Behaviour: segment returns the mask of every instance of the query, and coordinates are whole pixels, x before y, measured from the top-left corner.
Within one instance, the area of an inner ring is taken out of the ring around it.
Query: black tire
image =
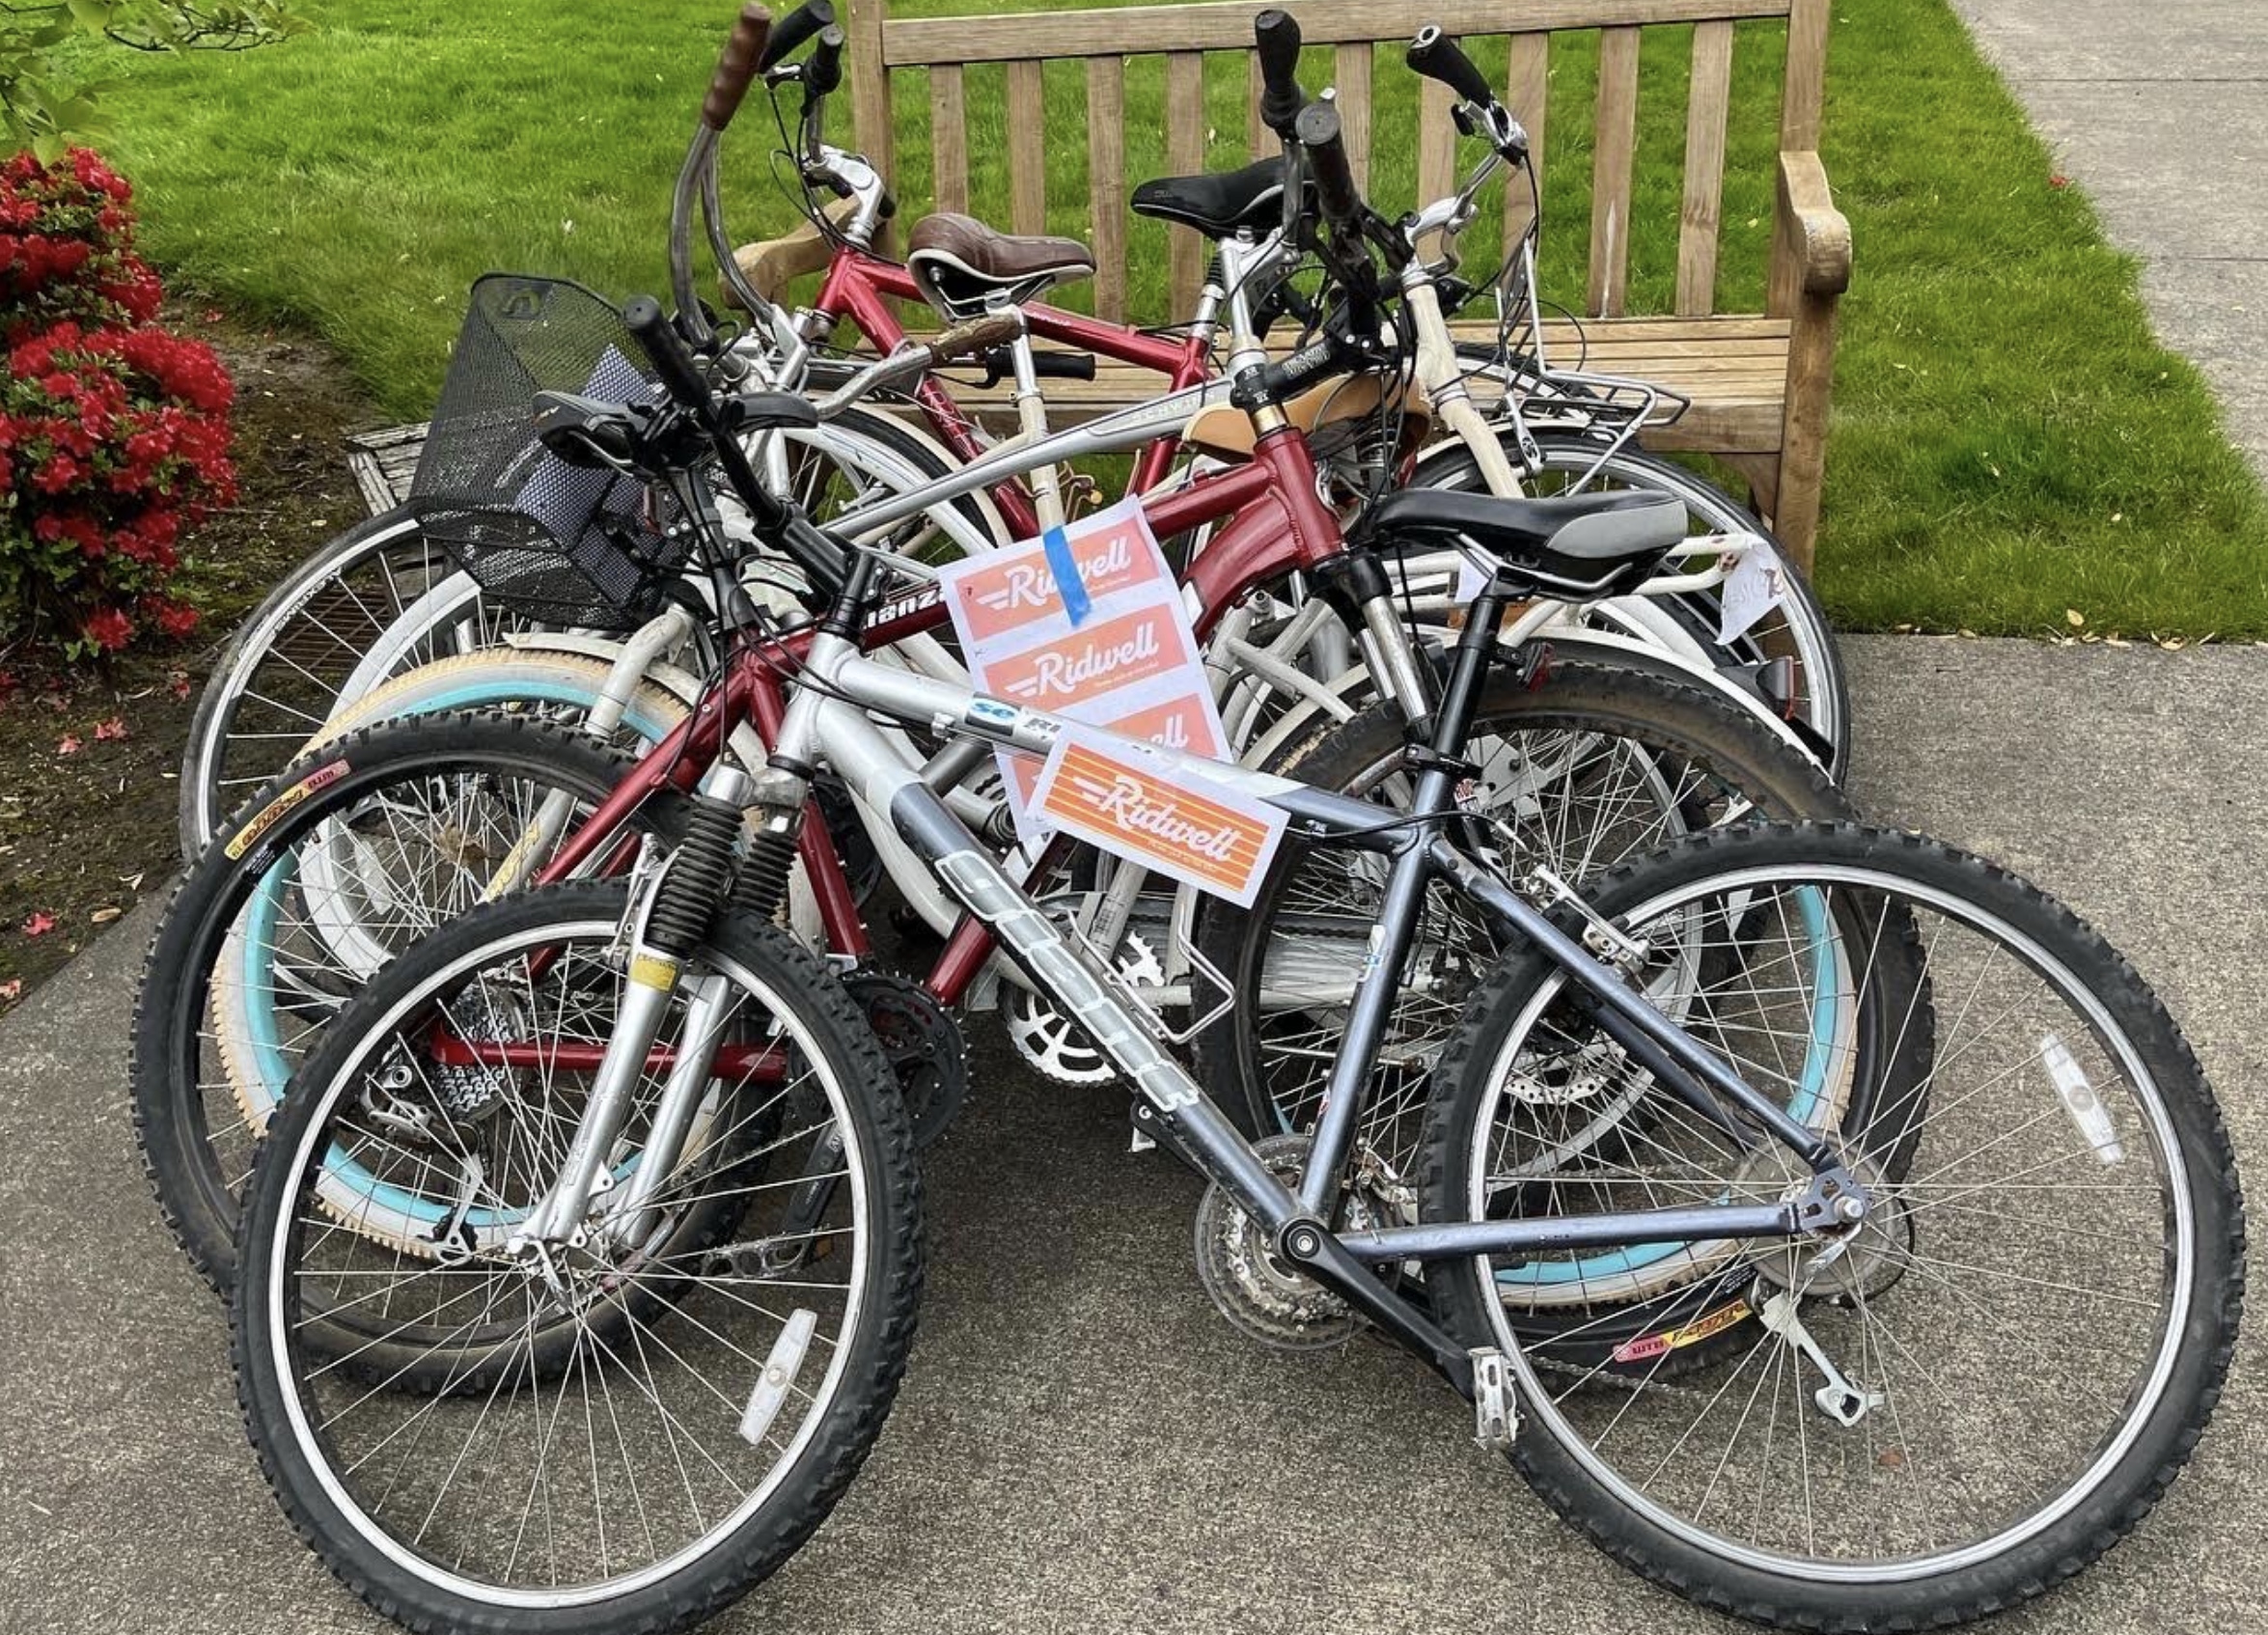
[[[147,957],[134,1018],[129,1074],[136,1136],[162,1216],[200,1275],[224,1295],[234,1276],[238,1161],[225,1163],[215,1145],[222,1137],[207,1105],[205,1029],[215,963],[262,878],[319,825],[391,789],[458,774],[494,775],[564,792],[587,808],[605,796],[633,762],[584,734],[539,720],[486,712],[429,715],[358,731],[290,766],[238,813],[178,882]],[[675,795],[647,800],[636,818],[637,828],[675,840],[683,807]]]
[[[723,915],[692,960],[761,987],[792,1058],[823,1072],[822,1105],[830,1106],[865,1227],[829,1260],[859,1291],[814,1392],[825,1397],[784,1449],[785,1470],[713,1523],[694,1507],[696,1536],[630,1572],[569,1553],[570,1570],[595,1571],[565,1606],[512,1604],[448,1553],[450,1527],[477,1552],[495,1531],[480,1504],[439,1506],[459,1472],[452,1465],[415,1539],[416,1503],[388,1526],[385,1494],[347,1496],[358,1467],[335,1445],[344,1416],[319,1416],[312,1400],[344,1338],[302,1316],[294,1269],[309,1241],[331,1234],[306,1231],[307,1189],[335,1152],[333,1112],[353,1097],[386,1040],[465,962],[495,947],[548,947],[549,937],[604,940],[628,908],[627,888],[593,881],[524,893],[460,917],[386,968],[329,1031],[275,1121],[246,1196],[242,1277],[234,1299],[235,1358],[243,1421],[265,1476],[294,1529],[346,1586],[382,1616],[428,1635],[465,1630],[512,1631],[516,1635],[655,1635],[704,1621],[778,1567],[827,1516],[858,1470],[886,1419],[911,1345],[923,1279],[921,1189],[907,1117],[871,1030],[833,972],[781,929]],[[488,1414],[534,1413],[534,1432],[542,1432],[541,1370],[488,1369],[495,1380],[455,1424],[478,1415],[456,1462],[484,1480],[470,1455]],[[651,1322],[643,1344],[674,1357],[707,1339],[737,1352],[729,1340],[676,1307],[674,1294],[659,1303],[678,1323]],[[627,1463],[639,1433],[613,1417],[637,1409],[634,1392],[610,1396],[604,1415]],[[581,1391],[592,1400],[591,1374],[632,1366],[600,1341],[584,1359]],[[596,1477],[599,1433],[589,1488],[571,1470],[559,1491],[570,1500],[611,1492]],[[690,1456],[675,1442],[650,1450],[661,1472]],[[777,1303],[801,1303],[810,1285],[788,1282]],[[552,1486],[545,1486],[541,1528],[552,1526]],[[515,1432],[497,1427],[501,1446],[522,1446]]]
[[[2005,871],[1919,836],[1842,825],[1768,826],[1696,835],[1629,873],[1666,900],[1718,878],[1744,892],[1773,869],[1789,880],[1841,880],[1861,890],[1900,891],[2013,961],[2063,1003],[2084,995],[2092,1043],[2111,1039],[2102,1055],[2154,1091],[2153,1121],[2120,1127],[2162,1167],[2166,1203],[2134,1206],[2164,1229],[2108,1238],[2153,1270],[2174,1266],[2179,1210],[2192,1222],[2190,1282],[2144,1324],[2163,1390],[2094,1377],[2085,1398],[2061,1389],[2048,1358],[2066,1346],[2085,1375],[2087,1327],[2039,1313],[2051,1266],[1999,1250],[2021,1269],[1968,1268],[2008,1280],[2004,1306],[1980,1307],[1971,1295],[1940,1321],[1928,1367],[1947,1369],[1952,1345],[1969,1344],[2005,1389],[1982,1394],[1958,1375],[1952,1397],[2000,1421],[1955,1427],[1968,1460],[1943,1467],[1951,1481],[1985,1486],[1971,1468],[1998,1455],[2020,1473],[2060,1471],[2060,1449],[2041,1446],[2034,1434],[2099,1403],[2112,1404],[2118,1427],[2092,1444],[2077,1429],[2081,1474],[1973,1544],[1971,1561],[1945,1543],[1934,1557],[1911,1545],[1876,1572],[1850,1559],[1841,1577],[1804,1572],[1695,1527],[1674,1527],[1642,1488],[1662,1472],[1607,1482],[1616,1455],[1591,1454],[1570,1416],[1613,1411],[1622,1443],[1644,1448],[1646,1432],[1624,1398],[1561,1379],[1548,1361],[1523,1351],[1512,1359],[1523,1398],[1520,1431],[1509,1455],[1538,1495],[1604,1550],[1645,1576],[1698,1603],[1776,1626],[1812,1630],[1908,1630],[1960,1622],[2006,1609],[2075,1574],[2137,1526],[2187,1460],[2214,1407],[2231,1357],[2245,1279],[2243,1209],[2230,1144],[2199,1063],[2155,996],[2118,954],[2066,909]],[[1420,1191],[1425,1220],[1469,1220],[1478,1136],[1493,1076],[1522,1013],[1536,1002],[1537,962],[1511,960],[1476,998],[1440,1062]],[[1435,1265],[1426,1285],[1441,1322],[1467,1345],[1498,1346],[1503,1305],[1488,1262],[1471,1260]],[[1884,1431],[1895,1455],[1844,1450],[1833,1474],[1886,1490],[1924,1458],[1913,1423],[1893,1419]],[[1947,1299],[1937,1278],[1900,1274],[1872,1299]],[[1867,1300],[1815,1294],[1797,1290],[1813,1321],[1857,1308],[1864,1322]],[[2117,1310],[2093,1284],[2071,1290],[2072,1310],[2091,1311],[2106,1331]],[[1983,1199],[1996,1228],[2046,1206],[2035,1183],[2017,1207]],[[1726,1469],[1705,1441],[1678,1439],[1687,1468],[1702,1472]],[[1830,1514],[1870,1520],[1865,1505],[1836,1494],[1819,1499]],[[1966,1047],[1946,1039],[1950,1001],[1940,1001],[1940,1068]],[[1707,1396],[1705,1386],[1667,1387],[1668,1412]],[[1709,1526],[1721,1531],[1748,1506],[1745,1493],[1721,1504]],[[2027,1421],[2014,1399],[2036,1374],[2043,1397]],[[2060,1334],[2048,1353],[2028,1343],[2027,1320]],[[1693,1422],[1697,1428],[1722,1399],[1741,1396],[1730,1376]],[[1811,1484],[1781,1475],[1778,1491],[1800,1491],[1810,1516]],[[1981,1106],[1968,1114],[1993,1131],[2014,1129]],[[2010,1076],[1996,1064],[1969,1069],[1992,1085]],[[1996,1254],[1957,1235],[1954,1244],[1972,1261]],[[1932,1106],[1952,1106],[1965,1097],[1939,1086]],[[1956,1519],[1976,1497],[1960,1487],[1951,1495]],[[1889,1371],[1895,1357],[1878,1343],[1873,1368]],[[1979,1150],[1955,1140],[1955,1167]],[[1837,1527],[1829,1544],[1859,1554]],[[2103,1157],[2084,1145],[2064,1162]],[[1923,937],[1934,960],[1945,938]],[[1910,1214],[1905,1257],[1915,1255]]]
[[[1852,815],[1847,799],[1809,760],[1730,707],[1691,686],[1634,671],[1573,663],[1559,663],[1538,682],[1524,681],[1517,663],[1505,663],[1493,670],[1477,713],[1472,744],[1507,733],[1575,733],[1623,740],[1659,766],[1692,771],[1710,785],[1744,796],[1766,818],[1835,819]],[[1200,900],[1192,938],[1203,958],[1228,979],[1236,1009],[1195,1040],[1194,1064],[1201,1085],[1249,1135],[1277,1133],[1286,1127],[1271,1090],[1258,997],[1270,950],[1279,946],[1288,899],[1301,892],[1303,876],[1342,865],[1347,854],[1287,837],[1253,906],[1247,910],[1211,896]],[[1404,754],[1405,725],[1397,707],[1382,702],[1341,724],[1321,723],[1270,757],[1263,769],[1324,789],[1347,790]],[[1223,1001],[1219,989],[1200,974],[1193,1014],[1204,1015]]]
[[[1839,783],[1849,767],[1850,700],[1835,632],[1809,580],[1755,513],[1713,483],[1687,468],[1632,447],[1611,455],[1599,475],[1607,485],[1667,492],[1680,498],[1702,532],[1750,532],[1763,536],[1788,568],[1789,608],[1725,645],[1716,642],[1720,603],[1713,590],[1664,598],[1664,604],[1701,648],[1717,651],[1723,666],[1745,666],[1796,649],[1786,633],[1800,626],[1805,634],[1799,678],[1799,698],[1806,726],[1815,737],[1831,773]],[[1422,457],[1411,478],[1412,485],[1475,490],[1482,485],[1475,460],[1461,445],[1448,444]],[[1580,436],[1544,430],[1535,435],[1546,474],[1580,475],[1600,457],[1598,445]],[[1506,438],[1506,452],[1517,467],[1523,462],[1515,440]]]
[[[336,688],[364,651],[359,644],[421,596],[456,572],[456,565],[441,548],[425,542],[416,517],[404,507],[358,522],[312,551],[233,631],[212,667],[191,721],[181,765],[179,830],[183,860],[196,860],[225,818],[257,787],[242,780],[263,781],[299,754],[289,734],[311,737],[336,699]],[[277,641],[304,612],[309,637],[288,664],[299,674],[295,685],[329,689],[325,696],[257,702],[265,750],[230,750],[226,741],[236,714],[245,707],[245,695],[233,681],[240,668],[247,687]],[[344,586],[343,580],[364,568],[374,568],[380,587],[370,587],[379,602]],[[334,583],[342,587],[320,613],[308,613]],[[343,631],[334,622],[351,621]]]

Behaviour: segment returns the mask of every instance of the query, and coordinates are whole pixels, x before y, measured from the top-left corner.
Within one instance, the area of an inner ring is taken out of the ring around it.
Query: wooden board
[[[1254,17],[1270,7],[1256,0],[1221,0],[1217,3],[915,18],[888,21],[883,30],[883,63],[889,67],[1155,53],[1171,50],[1250,49]],[[1311,0],[1295,10],[1305,44],[1315,45],[1406,40],[1430,21],[1453,36],[1500,34],[1514,26],[1535,32],[1785,15],[1810,0],[1525,0],[1516,8],[1492,0]]]

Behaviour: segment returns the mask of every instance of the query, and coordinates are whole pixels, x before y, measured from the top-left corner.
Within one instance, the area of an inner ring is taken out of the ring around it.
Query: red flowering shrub
[[[235,475],[228,457],[232,382],[209,347],[148,324],[162,293],[155,274],[131,252],[130,189],[91,152],[78,149],[51,167],[20,154],[0,166],[0,336],[7,344],[7,376],[0,388],[0,624],[16,628],[38,621],[75,657],[124,648],[143,623],[167,636],[184,636],[197,624],[197,611],[166,595],[181,531],[235,497]]]
[[[58,164],[44,167],[28,152],[0,164],[0,325],[11,342],[30,330],[67,318],[88,323],[145,323],[154,318],[162,292],[156,274],[132,251],[131,188],[90,150],[76,149]]]

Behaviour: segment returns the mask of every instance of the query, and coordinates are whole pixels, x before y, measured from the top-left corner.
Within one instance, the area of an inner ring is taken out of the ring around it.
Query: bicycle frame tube
[[[1209,346],[1202,331],[1173,340],[1037,302],[1021,308],[1031,335],[1164,374],[1171,392],[1204,381],[1211,374]],[[847,319],[875,350],[886,353],[905,340],[906,332],[889,304],[892,298],[920,299],[909,271],[901,264],[840,246],[827,270],[814,307],[834,322]],[[934,374],[919,382],[913,396],[941,439],[965,462],[980,458],[987,446],[975,423]],[[1155,437],[1141,450],[1126,492],[1148,492],[1164,479],[1178,450],[1177,429]],[[1004,478],[992,486],[993,498],[1011,527],[1024,537],[1038,532],[1037,515],[1023,485]]]

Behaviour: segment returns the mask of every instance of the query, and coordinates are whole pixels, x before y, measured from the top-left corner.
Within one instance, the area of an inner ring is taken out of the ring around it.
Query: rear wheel
[[[1525,1399],[1513,1458],[1542,1497],[1617,1557],[1691,1599],[1768,1622],[1805,1629],[1919,1628],[1997,1611],[2076,1572],[2137,1524],[2185,1461],[2218,1397],[2232,1348],[2244,1278],[2241,1203],[2226,1130],[2193,1055],[2145,984],[2096,934],[2022,880],[1919,837],[1839,825],[1699,835],[1602,884],[1655,960],[1682,954],[1713,975],[1687,989],[1686,1031],[1751,1083],[1789,1106],[1825,1096],[1831,1116],[1813,1120],[1870,1195],[1866,1218],[1839,1237],[1679,1240],[1615,1251],[1537,1252],[1435,1264],[1426,1283],[1443,1322],[1467,1345],[1504,1349]],[[1423,1218],[1442,1222],[1780,1200],[1807,1174],[1774,1143],[1734,1143],[1635,1070],[1563,995],[1564,976],[1534,955],[1510,958],[1477,994],[1442,1056],[1424,1141]],[[1521,1162],[1542,1116],[1609,1095],[1632,1100],[1619,1122],[1644,1138],[1560,1167],[1545,1199]],[[1903,1093],[1872,1094],[1863,1064],[1870,1010],[1893,1057],[1925,1015],[1935,1034]],[[1640,1278],[1677,1276],[1691,1294],[1684,1320],[1618,1345]],[[1903,920],[1914,927],[1927,992],[1884,963],[1896,950],[1868,929]],[[1551,1094],[1570,1050],[1589,1051],[1597,1080],[1569,1100]],[[1544,1305],[1587,1297],[1583,1310],[1539,1324]]]

